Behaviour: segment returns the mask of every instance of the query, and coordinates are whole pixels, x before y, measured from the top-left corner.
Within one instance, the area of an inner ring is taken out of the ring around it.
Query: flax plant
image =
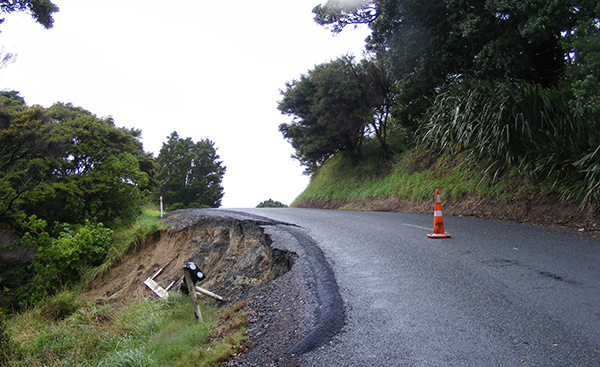
[[[593,203],[599,198],[597,192],[600,187],[600,135],[593,127],[592,123],[570,113],[568,105],[568,94],[544,89],[539,86],[521,82],[465,81],[459,84],[445,88],[439,93],[425,117],[426,121],[419,130],[420,140],[427,148],[434,148],[449,153],[465,152],[468,158],[478,164],[494,180],[511,169],[531,172],[541,180],[550,180],[565,199],[572,198],[582,200],[582,205]]]

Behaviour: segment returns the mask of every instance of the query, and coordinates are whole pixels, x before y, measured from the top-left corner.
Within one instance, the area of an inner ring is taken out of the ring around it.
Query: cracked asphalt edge
[[[227,215],[241,220],[248,219],[256,221],[265,228],[267,234],[271,236],[274,242],[287,247],[291,247],[279,242],[286,242],[278,231],[283,232],[292,237],[301,251],[298,255],[303,257],[309,271],[304,274],[310,279],[305,279],[305,283],[311,283],[316,299],[316,306],[314,310],[315,323],[312,329],[308,331],[304,337],[289,348],[284,357],[298,356],[311,351],[329,342],[345,326],[345,306],[336,281],[333,269],[327,260],[324,253],[315,240],[311,237],[300,227],[296,225],[277,221],[256,215],[247,213],[220,209],[216,211],[207,211],[212,215]]]

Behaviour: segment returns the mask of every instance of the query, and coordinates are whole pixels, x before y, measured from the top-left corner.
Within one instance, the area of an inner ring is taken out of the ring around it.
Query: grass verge
[[[195,318],[189,297],[176,293],[167,300],[147,299],[122,308],[100,300],[87,300],[69,291],[65,291],[57,295],[45,304],[14,316],[6,321],[5,335],[11,336],[11,350],[5,352],[4,365],[9,366],[134,366],[215,366],[227,360],[245,347],[245,315],[239,311],[243,304],[233,305],[221,311],[201,304],[204,322],[198,322]],[[47,312],[60,309],[65,312]]]

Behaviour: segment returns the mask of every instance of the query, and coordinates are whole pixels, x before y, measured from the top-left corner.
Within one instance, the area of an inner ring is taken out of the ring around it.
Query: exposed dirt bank
[[[188,261],[194,261],[207,276],[206,280],[199,282],[200,286],[228,299],[224,303],[202,296],[203,302],[221,306],[243,301],[245,305],[241,311],[247,313],[248,327],[247,331],[248,343],[243,349],[249,348],[228,362],[227,366],[297,366],[300,354],[323,343],[322,336],[327,338],[336,333],[343,322],[343,315],[335,314],[344,307],[332,307],[326,298],[339,293],[334,281],[335,289],[325,297],[319,294],[318,289],[325,289],[314,276],[314,269],[319,261],[306,252],[300,241],[287,231],[287,225],[275,222],[264,223],[259,220],[242,220],[222,215],[203,215],[201,210],[182,210],[169,214],[165,221],[171,228],[149,234],[144,244],[127,255],[103,277],[92,282],[89,297],[106,297],[110,302],[125,303],[147,297],[157,297],[143,283],[146,278],[152,276],[159,268],[164,269],[154,280],[164,288],[173,282],[176,290],[183,274],[181,268]],[[285,237],[283,241],[274,243],[269,232]],[[309,247],[316,249],[316,243],[307,243]],[[321,253],[323,266],[329,266]]]
[[[197,284],[225,298],[230,302],[239,301],[256,287],[268,284],[291,268],[296,255],[292,253],[272,248],[270,238],[264,234],[263,229],[255,221],[240,221],[229,218],[205,217],[182,212],[171,215],[165,223],[173,227],[148,234],[143,245],[128,254],[104,276],[92,282],[88,296],[93,297],[106,297],[111,302],[126,303],[145,297],[154,296],[153,292],[144,284],[145,280],[162,268],[163,270],[154,280],[164,288],[173,283],[172,289],[178,289],[183,276],[182,267],[189,261],[193,261],[206,274],[206,279]]]
[[[530,194],[517,197],[507,196],[507,198],[485,198],[474,196],[469,196],[459,199],[442,200],[442,207],[444,215],[463,216],[468,216],[552,226],[562,226],[576,228],[595,236],[600,235],[600,220],[594,213],[593,208],[582,209],[577,203],[561,200],[557,197]],[[339,209],[352,210],[385,211],[430,214],[434,209],[434,199],[432,194],[432,201],[417,201],[395,198],[369,200],[363,199],[340,202],[319,200],[311,201],[303,201],[294,206],[304,208]]]

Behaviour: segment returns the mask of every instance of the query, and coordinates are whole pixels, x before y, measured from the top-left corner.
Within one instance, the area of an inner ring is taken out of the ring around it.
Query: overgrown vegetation
[[[12,309],[16,310],[27,305],[34,305],[45,300],[61,289],[86,286],[89,282],[98,276],[102,275],[124,256],[132,247],[138,246],[145,240],[146,234],[159,229],[158,211],[148,206],[136,220],[129,225],[112,230],[97,222],[87,222],[82,225],[56,224],[51,228],[45,220],[39,219],[34,215],[19,221],[20,237],[12,244],[13,248],[26,248],[34,254],[31,261],[15,264],[9,269],[1,269],[0,284],[3,295],[8,294],[12,295]]]
[[[553,187],[538,183],[517,169],[511,169],[499,179],[492,181],[490,177],[481,174],[481,167],[475,166],[465,153],[456,154],[432,152],[420,146],[396,156],[393,162],[388,161],[377,155],[368,155],[360,159],[339,154],[331,158],[313,175],[307,189],[292,203],[292,207],[302,202],[320,202],[343,203],[353,201],[394,198],[411,200],[417,202],[431,200],[434,189],[440,189],[440,193],[444,199],[460,199],[469,195],[480,196],[514,197],[534,190],[548,192]]]
[[[201,304],[204,321],[200,323],[195,319],[189,297],[174,292],[166,301],[158,299],[140,301],[120,309],[107,302],[87,300],[69,290],[55,295],[45,303],[14,316],[8,320],[4,329],[0,326],[0,339],[5,366],[100,366],[217,366],[245,347],[246,339],[244,335],[245,319],[243,313],[238,312],[242,304],[233,305],[221,311]]]
[[[406,1],[363,1],[350,3],[331,0],[314,8],[315,21],[337,33],[349,25],[366,25],[372,30],[366,44],[367,57],[359,63],[345,56],[317,66],[299,79],[287,84],[278,108],[294,118],[290,124],[282,124],[280,130],[296,150],[296,157],[314,177],[310,186],[299,199],[344,200],[359,198],[420,198],[422,188],[432,191],[429,184],[420,184],[422,176],[457,195],[495,191],[515,180],[525,181],[532,190],[553,189],[564,199],[576,199],[583,206],[600,208],[600,141],[598,111],[600,68],[600,7],[597,3],[575,0],[560,2],[534,1],[491,1],[472,3],[448,0]],[[425,151],[442,175],[438,177],[426,167],[421,171],[406,172],[400,162]],[[364,65],[377,66],[384,78],[365,77]],[[385,121],[388,134],[382,135],[372,128],[374,121]],[[340,145],[349,129],[354,132],[352,145]],[[471,182],[462,176],[480,177]],[[335,111],[332,116],[318,111]],[[388,167],[383,170],[372,170],[377,166]],[[338,116],[352,117],[341,122]],[[364,170],[377,172],[370,176]]]

